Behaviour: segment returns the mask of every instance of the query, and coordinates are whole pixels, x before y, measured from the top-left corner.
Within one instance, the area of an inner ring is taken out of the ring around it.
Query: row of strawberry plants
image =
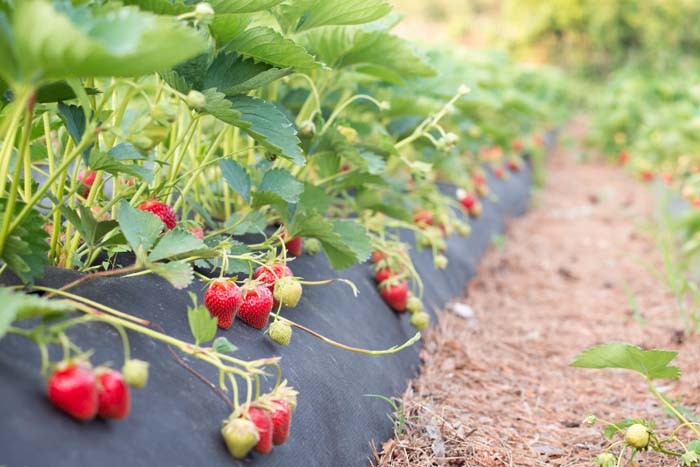
[[[452,209],[465,209],[472,217],[480,214],[479,197],[489,196],[483,171],[486,164],[501,178],[522,167],[521,153],[542,154],[542,133],[563,96],[556,72],[514,65],[505,55],[434,50],[423,54],[390,31],[398,20],[384,0],[259,0],[198,3],[145,0],[72,2],[40,0],[0,1],[0,256],[3,272],[13,272],[25,286],[1,289],[7,301],[0,320],[0,336],[12,332],[34,341],[42,353],[42,372],[49,375],[49,399],[76,419],[123,418],[129,412],[129,385],[142,388],[147,378],[147,363],[130,357],[128,332],[141,333],[212,365],[220,371],[219,387],[226,393],[233,411],[221,429],[233,457],[245,457],[251,449],[265,454],[286,439],[297,394],[282,381],[278,357],[245,362],[232,356],[235,328],[216,337],[217,328],[230,329],[236,317],[266,334],[279,345],[289,345],[293,327],[347,350],[379,355],[400,351],[421,337],[381,352],[347,347],[281,316],[282,309],[296,306],[305,286],[326,285],[330,280],[294,277],[293,256],[324,253],[333,268],[342,269],[367,260],[374,253],[378,290],[395,311],[411,310],[411,321],[419,330],[428,326],[429,316],[422,308],[422,283],[397,232],[402,228],[415,232],[419,246],[432,249],[436,268],[447,267],[445,237],[455,232],[468,236],[469,226],[455,216]],[[160,275],[177,288],[189,287],[196,277],[207,285],[203,305],[196,304],[172,319],[188,319],[195,342],[185,342],[160,331],[158,325],[71,293],[71,289],[98,276]],[[71,327],[96,320],[114,326],[122,337],[125,361],[121,372],[104,367],[91,368],[89,351],[82,350],[65,332]],[[37,284],[48,266],[76,269],[85,274],[58,289]],[[279,376],[271,393],[260,395],[260,379],[271,371]],[[55,344],[64,350],[61,362],[50,362],[48,348]],[[447,195],[437,189],[438,180],[452,184],[456,192]]]

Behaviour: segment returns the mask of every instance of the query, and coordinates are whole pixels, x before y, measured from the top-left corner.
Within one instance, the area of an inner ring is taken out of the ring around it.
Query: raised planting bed
[[[38,351],[21,336],[9,335],[0,341],[0,394],[3,428],[0,432],[0,464],[11,466],[63,466],[88,465],[115,466],[195,465],[223,466],[237,463],[229,457],[219,432],[220,422],[229,412],[227,404],[179,364],[165,345],[139,334],[131,335],[131,355],[150,361],[150,378],[145,389],[132,391],[132,414],[124,421],[77,422],[54,408],[45,398],[45,380],[37,370],[41,364]],[[388,404],[367,394],[393,396],[404,392],[408,380],[415,376],[419,365],[418,344],[394,354],[375,357],[337,349],[297,329],[288,348],[275,345],[263,333],[238,323],[228,330],[217,332],[237,346],[236,357],[246,360],[278,355],[283,358],[284,376],[299,393],[290,440],[267,456],[254,456],[254,466],[365,466],[368,460],[370,439],[379,443],[392,435],[392,425],[387,419]],[[405,315],[396,314],[379,298],[370,268],[365,263],[339,273],[333,271],[323,256],[302,255],[293,262],[295,274],[306,279],[341,277],[353,281],[359,290],[357,297],[341,282],[325,287],[306,287],[299,305],[293,310],[284,309],[281,314],[343,344],[370,349],[383,349],[406,342],[415,332]],[[431,315],[453,297],[462,293],[465,281],[473,276],[478,260],[490,244],[493,235],[502,233],[507,219],[526,212],[532,178],[528,167],[504,180],[488,175],[493,197],[484,201],[483,215],[470,221],[472,231],[466,239],[455,235],[448,239],[448,268],[436,270],[429,250],[410,253],[425,283],[424,302]],[[162,325],[169,335],[185,340],[191,339],[185,311],[191,303],[187,291],[196,293],[201,301],[205,286],[197,280],[186,290],[176,290],[161,277],[152,275],[132,278],[97,278],[75,287],[72,292]],[[119,336],[112,327],[96,323],[72,328],[69,336],[83,347],[95,349],[95,361],[121,362],[123,357]],[[51,268],[40,283],[56,288],[76,278],[79,273]],[[217,372],[190,356],[180,357],[212,382],[217,380]],[[267,386],[274,384],[274,376],[266,379]],[[6,274],[4,283],[14,283]],[[60,352],[51,356],[60,360]]]

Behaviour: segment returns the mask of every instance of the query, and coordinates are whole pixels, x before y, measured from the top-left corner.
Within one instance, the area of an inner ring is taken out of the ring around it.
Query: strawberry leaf
[[[191,264],[183,261],[175,261],[167,263],[152,263],[148,264],[149,269],[158,275],[170,282],[173,287],[177,289],[183,289],[189,286],[192,282],[194,275]]]
[[[248,173],[239,163],[232,159],[221,159],[218,163],[222,173],[222,175],[230,187],[246,201],[246,203],[250,204],[251,198],[250,189],[251,191],[251,181]]]
[[[49,300],[35,295],[31,295],[15,291],[9,288],[0,288],[0,301],[3,305],[0,309],[0,340],[6,333],[8,328],[14,321],[28,319],[51,314],[59,314],[71,312],[75,309],[70,303],[64,300]]]
[[[222,47],[226,43],[231,41],[245,30],[251,22],[250,16],[239,14],[217,14],[213,19],[209,27],[210,33],[215,40],[218,47]]]
[[[217,318],[211,315],[207,309],[203,306],[198,306],[188,309],[188,320],[191,332],[195,340],[195,344],[198,345],[211,341],[215,337],[217,329]]]
[[[291,223],[288,227],[289,236],[299,236],[309,238],[315,238],[320,241],[332,267],[337,270],[344,269],[369,258],[371,251],[370,240],[365,229],[354,221],[338,220],[331,221],[316,212],[301,211],[296,213]]]
[[[320,68],[321,64],[300,45],[291,40],[286,38],[276,31],[267,27],[254,27],[243,32],[238,35],[226,45],[226,51],[234,51],[243,56],[281,68],[292,67],[297,70],[308,71]]]
[[[43,277],[44,269],[48,264],[48,235],[43,228],[44,220],[43,216],[33,209],[8,236],[0,257],[7,265],[24,283],[31,284],[38,278]],[[7,203],[7,199],[0,199],[0,227],[1,229]],[[23,202],[17,201],[13,213],[17,215],[26,206]]]
[[[206,98],[205,112],[228,124],[239,127],[245,131],[256,141],[272,153],[288,159],[298,165],[304,165],[305,161],[294,126],[287,116],[274,105],[261,99],[249,96],[226,97],[224,94],[213,89],[202,91]]]
[[[636,372],[649,379],[678,379],[682,374],[678,367],[667,365],[677,356],[677,352],[660,350],[643,350],[637,346],[621,343],[608,343],[588,349],[579,354],[570,365],[574,367],[600,369],[604,368],[627,369]]]
[[[162,221],[155,214],[148,212],[139,210],[131,206],[126,200],[123,199],[117,210],[117,220],[122,231],[129,245],[135,253],[140,251],[147,252],[152,248],[164,227]]]
[[[203,241],[196,237],[191,233],[178,228],[173,230],[168,230],[161,238],[148,256],[149,261],[159,261],[165,259],[172,259],[198,250],[202,250],[207,248]]]
[[[268,171],[264,174],[263,179],[258,190],[265,192],[274,193],[284,200],[290,203],[296,203],[304,190],[304,185],[300,182],[287,170],[280,168],[276,168]]]
[[[279,68],[249,59],[244,59],[235,53],[222,53],[218,54],[207,70],[202,89],[209,89],[214,88],[228,96],[243,94],[279,79],[292,73],[292,67]]]
[[[12,20],[14,55],[22,80],[40,76],[45,79],[78,78],[88,76],[138,76],[166,69],[204,50],[207,42],[193,29],[168,17],[160,17],[133,7],[122,7],[114,2],[104,5],[87,4],[73,5],[69,2],[50,2],[30,0],[17,2]]]
[[[285,3],[278,8],[274,10],[279,21],[287,30],[292,29],[296,31],[301,31],[322,26],[337,25],[354,25],[368,23],[381,18],[388,14],[392,8],[390,4],[383,0],[299,0]]]
[[[282,2],[284,0],[209,0],[208,2],[217,14],[239,13],[264,11]],[[123,0],[123,3],[130,5],[138,5],[141,9],[160,14],[178,15],[184,13],[191,12],[194,8],[194,2],[186,0]]]
[[[214,340],[212,347],[215,351],[219,353],[230,353],[234,352],[239,349],[233,344],[225,337],[219,337]]]

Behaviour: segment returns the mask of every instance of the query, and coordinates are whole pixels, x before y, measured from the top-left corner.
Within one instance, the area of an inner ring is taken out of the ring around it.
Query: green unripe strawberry
[[[148,380],[149,372],[149,363],[145,361],[136,359],[131,359],[126,361],[122,368],[122,372],[123,378],[127,385],[137,388],[141,388],[145,386]]]
[[[455,229],[459,235],[463,237],[467,237],[470,234],[471,230],[470,226],[468,224],[460,222],[456,222],[458,223],[455,223]]]
[[[284,322],[277,320],[268,326],[268,333],[271,339],[275,342],[283,346],[288,346],[290,342],[292,334],[292,330],[291,326]]]
[[[195,90],[191,90],[186,97],[186,101],[187,105],[194,109],[199,110],[203,108],[206,104],[206,97],[200,92]]]
[[[412,295],[408,298],[406,309],[412,314],[424,311],[424,307],[422,302],[417,296]]]
[[[313,255],[318,254],[321,250],[321,244],[319,240],[314,238],[309,238],[304,241],[304,244],[305,250],[309,255]]]
[[[249,420],[241,418],[236,418],[227,422],[222,428],[221,433],[225,441],[230,454],[237,459],[243,459],[259,441],[259,434],[255,424]]]
[[[597,467],[615,467],[617,464],[617,460],[616,456],[608,452],[604,452],[597,456],[594,462]]]
[[[302,294],[302,285],[298,280],[292,277],[283,277],[276,281],[274,291],[274,298],[286,306],[292,308],[298,304]]]
[[[430,323],[430,315],[424,311],[420,311],[411,315],[410,321],[411,325],[420,331],[427,329]]]
[[[650,437],[649,429],[645,426],[641,424],[635,424],[626,429],[625,436],[625,440],[627,444],[631,447],[641,450],[646,449],[649,443]]]
[[[446,256],[445,256],[441,254],[434,257],[434,267],[437,269],[441,269],[441,270],[446,268],[448,264],[448,260]]]
[[[194,13],[197,20],[200,21],[208,19],[214,16],[215,12],[213,8],[209,3],[205,2],[201,2],[196,5]]]

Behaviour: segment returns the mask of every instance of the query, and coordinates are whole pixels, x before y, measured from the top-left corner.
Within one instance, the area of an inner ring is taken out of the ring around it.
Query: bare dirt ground
[[[548,183],[536,196],[529,214],[511,222],[504,247],[490,249],[460,302],[469,306],[474,316],[461,316],[450,309],[441,313],[439,323],[425,338],[422,373],[403,396],[408,421],[402,435],[381,445],[371,464],[382,467],[473,466],[586,466],[606,446],[600,425],[592,426],[581,422],[591,413],[608,420],[648,417],[657,419],[657,429],[674,426],[646,389],[641,377],[619,370],[588,370],[569,367],[568,363],[584,348],[612,341],[624,341],[646,348],[660,348],[681,351],[676,362],[684,372],[682,382],[660,382],[665,394],[692,407],[700,403],[700,339],[679,334],[682,324],[669,291],[640,263],[640,259],[659,266],[662,259],[645,227],[655,204],[650,189],[616,167],[600,162],[576,163],[576,151],[559,147],[548,162]],[[655,453],[645,453],[635,459],[640,466],[679,465]],[[634,319],[625,286],[634,293],[647,323],[643,327]]]

